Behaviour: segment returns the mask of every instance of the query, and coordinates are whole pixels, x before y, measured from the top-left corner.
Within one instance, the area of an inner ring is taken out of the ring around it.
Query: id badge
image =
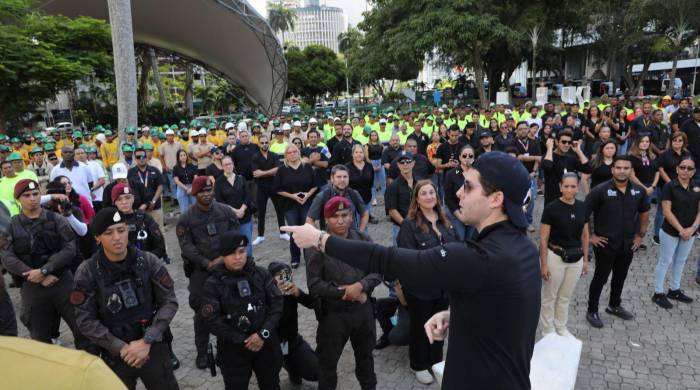
[[[288,342],[286,341],[281,343],[280,344],[283,356],[285,356],[289,354],[288,347]]]
[[[207,232],[209,236],[215,236],[217,233],[216,225],[214,223],[210,223],[206,225]]]

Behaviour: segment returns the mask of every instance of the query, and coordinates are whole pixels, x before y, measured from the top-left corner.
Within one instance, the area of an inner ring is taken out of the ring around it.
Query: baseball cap
[[[672,100],[671,97],[672,96],[666,95],[661,99],[664,100]]]
[[[235,125],[233,123],[229,122],[228,122],[224,125],[224,129],[227,130],[232,129],[230,128],[235,128]]]
[[[189,134],[191,138],[192,137],[198,137],[199,134],[197,130],[191,130]]]
[[[512,156],[500,151],[496,151],[486,153],[480,156],[473,165],[483,178],[504,195],[504,206],[510,221],[516,226],[523,229],[527,227],[528,223],[522,206],[529,191],[529,176],[527,171],[520,161]]]
[[[301,127],[302,125],[300,121],[294,121],[293,124],[294,127]]]
[[[128,173],[126,165],[124,163],[118,162],[113,165],[111,169],[113,179],[123,179],[127,178]]]
[[[309,123],[312,124],[313,124],[317,123],[317,119],[313,117],[309,119]]]
[[[207,133],[207,129],[203,127],[198,131],[198,135],[206,135]]]
[[[494,137],[493,136],[489,130],[483,130],[479,136],[479,138],[492,137]]]
[[[287,123],[285,123],[282,125],[282,129],[283,131],[287,130],[291,130],[291,126]]]
[[[165,131],[165,135],[167,136],[168,135],[173,135],[176,133],[171,129],[169,129]]]
[[[414,161],[414,157],[412,153],[404,150],[404,151],[401,152],[396,161],[399,162],[406,160]]]
[[[379,121],[379,124],[386,124],[387,122],[387,120],[383,118],[382,117]]]

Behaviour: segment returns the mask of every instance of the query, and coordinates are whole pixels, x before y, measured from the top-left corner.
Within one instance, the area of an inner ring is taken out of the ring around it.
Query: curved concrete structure
[[[267,114],[279,113],[287,86],[287,67],[282,48],[266,20],[244,0],[131,0],[134,42],[173,52],[184,58],[189,59],[222,76],[244,89],[250,98]],[[38,7],[50,14],[57,14],[73,17],[82,15],[109,21],[107,0],[38,0]]]

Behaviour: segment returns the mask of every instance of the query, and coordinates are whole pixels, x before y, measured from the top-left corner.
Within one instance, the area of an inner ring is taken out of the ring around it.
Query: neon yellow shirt
[[[112,165],[119,161],[119,154],[118,143],[116,140],[112,140],[112,142],[104,142],[100,147],[100,155],[104,164],[106,169],[110,169]]]

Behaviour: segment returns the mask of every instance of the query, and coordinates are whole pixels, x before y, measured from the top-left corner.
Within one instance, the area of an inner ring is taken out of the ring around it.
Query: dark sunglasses
[[[558,142],[565,145],[569,144],[572,144],[572,141],[570,140],[561,140]]]
[[[403,161],[399,161],[398,164],[403,165],[407,165],[413,162],[413,160],[401,160]]]
[[[260,142],[260,144],[265,145],[269,144],[269,142]]]
[[[474,154],[463,154],[459,157],[464,158],[474,158]]]
[[[146,155],[136,155],[135,158],[138,159],[145,159],[146,157]]]
[[[695,167],[683,165],[679,165],[677,168],[682,171],[695,171]]]

